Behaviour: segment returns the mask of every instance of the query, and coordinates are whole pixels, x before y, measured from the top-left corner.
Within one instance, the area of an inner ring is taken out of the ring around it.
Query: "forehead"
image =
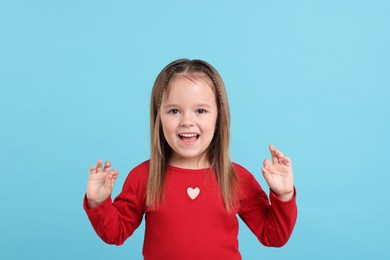
[[[211,79],[205,74],[181,74],[177,75],[173,75],[170,80],[164,92],[164,99],[170,98],[172,92],[176,93],[177,92],[182,92],[184,95],[186,92],[189,94],[203,94],[214,97],[215,99],[215,87]]]

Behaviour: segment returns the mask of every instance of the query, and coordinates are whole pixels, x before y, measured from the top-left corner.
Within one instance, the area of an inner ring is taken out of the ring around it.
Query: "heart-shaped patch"
[[[193,200],[199,195],[200,191],[200,190],[197,186],[196,188],[188,187],[187,189],[187,193],[189,197]]]

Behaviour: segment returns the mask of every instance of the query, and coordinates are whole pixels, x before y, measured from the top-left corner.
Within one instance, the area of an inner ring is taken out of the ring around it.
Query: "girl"
[[[111,194],[114,183],[118,176],[118,171],[111,168],[110,162],[98,161],[96,167],[91,166],[84,203],[84,208],[96,232],[106,243],[120,245],[129,237],[140,224],[144,214],[146,224],[143,251],[144,259],[241,259],[238,247],[238,226],[237,213],[263,245],[278,247],[283,246],[289,239],[296,221],[297,212],[291,160],[273,146],[269,145],[272,161],[265,160],[262,169],[263,175],[270,188],[270,201],[252,174],[238,164],[232,163],[229,156],[230,122],[228,101],[223,82],[217,71],[209,64],[203,61],[182,59],[172,62],[161,71],[154,84],[151,99],[151,159],[134,168],[128,175],[121,192],[112,203]]]

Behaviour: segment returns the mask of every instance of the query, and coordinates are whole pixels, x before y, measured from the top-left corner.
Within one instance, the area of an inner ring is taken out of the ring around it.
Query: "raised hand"
[[[268,185],[273,192],[283,201],[287,201],[292,198],[294,193],[293,174],[291,160],[289,157],[284,156],[282,152],[278,150],[271,144],[269,147],[272,158],[272,163],[269,159],[264,160],[262,170],[263,175]]]
[[[106,162],[103,170],[102,160],[98,160],[96,167],[92,166],[90,168],[90,172],[87,185],[87,195],[86,193],[88,207],[91,208],[98,206],[102,203],[111,195],[115,181],[119,175],[118,170],[110,170],[111,165],[109,161]]]

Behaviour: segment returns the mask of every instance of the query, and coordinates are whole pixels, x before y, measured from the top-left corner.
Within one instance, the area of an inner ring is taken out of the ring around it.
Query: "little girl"
[[[129,237],[140,224],[144,215],[146,224],[143,251],[144,259],[188,259],[242,259],[238,247],[238,214],[264,246],[282,247],[288,240],[295,225],[297,212],[291,160],[273,146],[269,145],[272,161],[265,160],[262,169],[263,176],[270,188],[270,200],[255,179],[253,175],[241,166],[232,162],[229,155],[230,123],[228,100],[223,82],[217,71],[209,64],[203,61],[182,59],[172,62],[161,71],[154,84],[151,99],[151,158],[133,169],[128,175],[121,192],[112,203],[111,194],[114,183],[118,176],[118,171],[111,168],[110,162],[98,161],[96,167],[91,166],[84,203],[84,208],[95,231],[106,243],[120,245]]]

